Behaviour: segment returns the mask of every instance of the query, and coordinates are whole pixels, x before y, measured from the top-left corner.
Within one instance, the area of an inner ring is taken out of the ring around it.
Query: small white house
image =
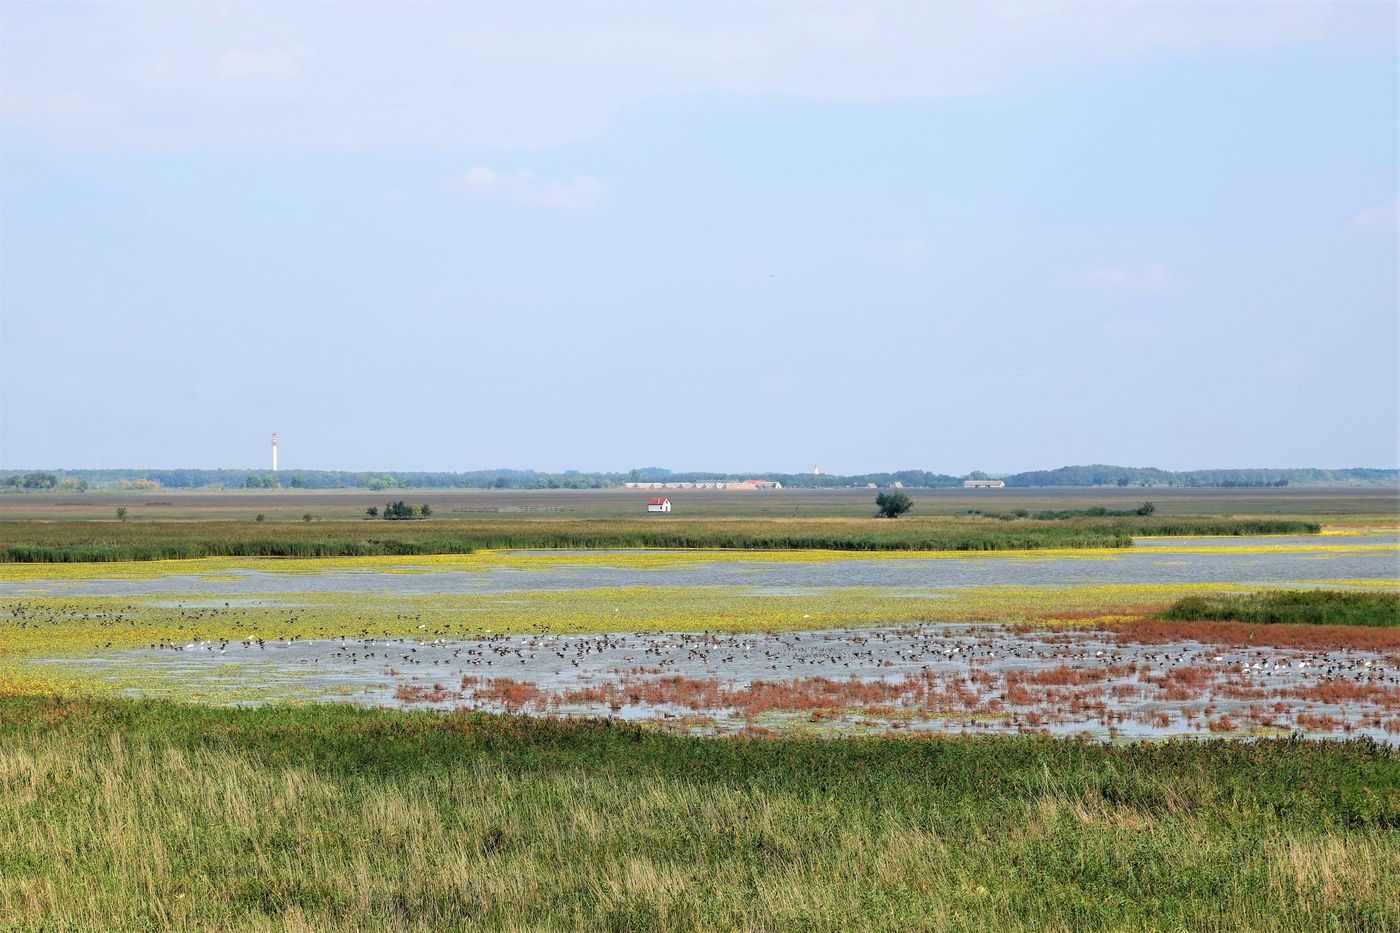
[[[671,503],[669,498],[652,498],[648,500],[647,507],[647,512],[671,512]]]

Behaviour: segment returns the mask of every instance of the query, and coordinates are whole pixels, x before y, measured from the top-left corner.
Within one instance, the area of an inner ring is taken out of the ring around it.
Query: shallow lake
[[[760,551],[718,560],[712,551],[702,560],[642,568],[626,566],[628,557],[650,552],[617,552],[619,567],[597,563],[598,552],[548,551],[549,563],[534,569],[473,565],[471,555],[462,557],[460,571],[404,558],[388,570],[383,562],[321,561],[317,572],[287,572],[297,561],[240,560],[215,574],[179,572],[180,562],[168,562],[174,570],[152,577],[102,577],[0,580],[0,598],[43,595],[133,597],[174,594],[196,596],[271,596],[286,593],[442,594],[638,587],[732,586],[811,592],[831,587],[873,587],[916,590],[996,585],[1036,586],[1114,584],[1230,583],[1243,585],[1360,580],[1386,581],[1400,579],[1400,551],[1395,534],[1359,537],[1289,537],[1140,539],[1133,548],[1066,556],[1064,551],[929,557],[852,555],[850,559],[766,560]],[[569,564],[572,555],[589,558],[587,563]]]
[[[1287,732],[1400,740],[1400,655],[1357,649],[1222,648],[1185,641],[1164,646],[1132,643],[1107,630],[1061,630],[977,623],[955,610],[959,624],[913,623],[888,597],[949,597],[1008,586],[1061,594],[1085,585],[1363,586],[1400,585],[1400,537],[1384,535],[1141,539],[1130,549],[953,555],[766,555],[761,552],[510,552],[454,558],[299,561],[239,560],[83,569],[77,574],[25,570],[0,581],[0,598],[14,606],[36,597],[73,597],[74,604],[54,611],[85,615],[84,597],[128,597],[127,619],[158,605],[201,619],[237,598],[234,609],[298,606],[297,595],[350,596],[345,605],[408,613],[412,598],[448,594],[505,594],[495,603],[555,605],[566,591],[649,587],[647,598],[670,607],[678,597],[666,588],[818,600],[817,607],[838,606],[836,628],[793,632],[619,632],[432,637],[206,640],[24,659],[30,663],[115,686],[125,693],[227,703],[336,699],[364,704],[641,719],[699,734],[757,730],[827,734],[908,731],[1084,733],[1099,738]],[[873,605],[886,601],[871,627],[853,627],[849,608]],[[478,610],[458,603],[436,618],[461,620]],[[617,629],[607,605],[586,618]]]
[[[422,640],[407,638],[265,642],[202,642],[160,649],[118,651],[98,657],[49,660],[130,683],[132,694],[196,696],[211,703],[241,703],[250,691],[287,699],[341,699],[368,705],[482,710],[652,720],[695,733],[727,733],[758,727],[783,732],[842,734],[892,730],[960,732],[1086,734],[1100,739],[1191,734],[1300,732],[1316,736],[1368,736],[1381,741],[1400,741],[1400,659],[1376,651],[1213,647],[1189,641],[1165,646],[1127,643],[1106,632],[1027,630],[995,625],[914,625],[780,633],[613,633]]]

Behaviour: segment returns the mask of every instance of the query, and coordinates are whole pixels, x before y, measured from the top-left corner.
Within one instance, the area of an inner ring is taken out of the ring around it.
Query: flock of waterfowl
[[[149,672],[163,669],[187,683],[209,674],[207,697],[217,700],[220,662],[237,661],[243,682],[266,674],[270,684],[295,671],[299,679],[333,685],[362,703],[570,715],[618,715],[706,731],[766,728],[887,729],[1088,733],[1096,736],[1300,732],[1316,735],[1367,735],[1382,741],[1400,741],[1400,658],[1373,650],[1214,646],[1188,642],[1166,645],[1124,643],[1107,631],[1031,629],[984,625],[916,625],[780,633],[664,632],[449,637],[426,630],[415,636],[342,635],[334,638],[223,639],[159,644],[131,652]]]

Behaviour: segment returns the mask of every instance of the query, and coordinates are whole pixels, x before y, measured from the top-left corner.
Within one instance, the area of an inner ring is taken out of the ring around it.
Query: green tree
[[[974,470],[969,474],[967,478],[973,480],[986,480],[990,479],[989,475],[983,471],[979,470]]]
[[[424,518],[430,517],[431,511],[429,504],[423,503],[419,508],[420,515]]]
[[[1146,501],[1136,510],[1136,514],[1140,516],[1149,516],[1155,513],[1156,508],[1154,503],[1150,501]]]
[[[116,516],[119,521],[125,522],[127,519],[127,509],[124,505],[116,508]]]
[[[367,517],[371,518],[375,518],[379,515],[379,510],[377,506],[371,506],[366,509],[366,513]]]
[[[37,471],[24,474],[14,474],[5,479],[4,484],[25,489],[51,489],[58,485],[59,480],[55,474],[41,471]]]
[[[895,518],[911,509],[914,503],[911,498],[901,491],[880,492],[876,497],[877,517]]]

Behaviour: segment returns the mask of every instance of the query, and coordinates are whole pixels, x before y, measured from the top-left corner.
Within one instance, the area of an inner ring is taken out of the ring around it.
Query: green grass
[[[1191,596],[1179,600],[1159,615],[1161,619],[1175,621],[1227,621],[1263,624],[1289,624],[1400,627],[1400,594],[1389,592],[1356,592],[1313,590],[1275,591],[1230,595]]]
[[[684,738],[617,724],[372,711],[330,706],[229,710],[156,703],[0,698],[0,929],[661,929],[1238,930],[1393,929],[1400,924],[1400,758],[1372,743],[1196,742],[1110,746],[1037,738],[802,740]]]
[[[251,520],[260,513],[269,521],[297,521],[307,512],[324,521],[361,519],[369,505],[382,508],[391,498],[430,503],[437,518],[528,520],[549,515],[572,518],[625,519],[641,518],[649,490],[383,490],[287,490],[96,490],[86,493],[0,492],[0,516],[7,520],[77,521],[113,519],[116,507],[127,507],[130,520]],[[981,489],[906,490],[915,501],[914,517],[965,516],[970,510],[1015,511],[1134,510],[1147,498],[1155,503],[1158,515],[1272,516],[1395,525],[1400,518],[1400,490],[1382,487],[1347,487],[1264,489],[1127,488]],[[681,490],[669,493],[676,510],[673,519],[812,518],[868,518],[874,514],[875,491],[865,489],[785,490],[774,493]]]
[[[582,519],[434,520],[410,522],[360,521],[281,523],[220,521],[202,522],[0,522],[0,562],[72,562],[183,559],[216,556],[253,557],[329,557],[468,553],[486,549],[719,548],[873,551],[890,550],[982,551],[1130,546],[1133,535],[1291,534],[1320,531],[1315,523],[1276,519],[1232,519],[1213,517],[1082,518],[1072,521],[991,521],[977,518],[819,519],[679,520],[658,516],[631,520]]]

